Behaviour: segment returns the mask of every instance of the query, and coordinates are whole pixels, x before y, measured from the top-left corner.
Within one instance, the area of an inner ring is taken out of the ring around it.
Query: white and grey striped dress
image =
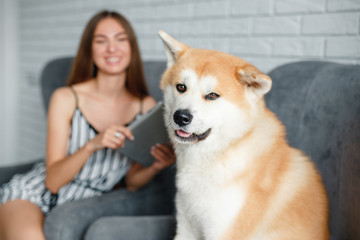
[[[59,191],[57,195],[51,194],[46,188],[44,183],[45,179],[46,170],[44,162],[39,163],[34,166],[32,170],[24,174],[18,174],[13,177],[10,182],[5,184],[0,187],[0,205],[8,201],[18,199],[28,200],[38,205],[45,214],[49,212],[53,206],[76,200],[97,196],[110,191],[125,175],[130,167],[130,162],[127,157],[112,149],[106,148],[94,153],[87,161],[81,170],[70,183],[62,187]],[[74,153],[92,138],[96,136],[97,132],[89,123],[77,106],[72,119],[71,134],[68,145],[68,156]],[[137,117],[142,115],[138,113]]]

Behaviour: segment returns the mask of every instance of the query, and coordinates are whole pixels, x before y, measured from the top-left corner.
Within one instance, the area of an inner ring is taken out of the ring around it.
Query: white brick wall
[[[298,35],[300,31],[300,24],[301,20],[299,16],[271,16],[267,17],[260,17],[254,18],[253,30],[253,34],[256,35],[263,35],[261,36],[269,35],[273,36],[282,35]]]
[[[302,30],[302,34],[309,35],[344,35],[359,34],[359,18],[360,16],[358,11],[353,13],[330,13],[326,14],[312,15],[304,16],[303,19]]]
[[[250,15],[257,16],[266,15],[270,15],[273,11],[272,1],[270,0],[253,0],[249,1],[243,0],[237,1],[233,0],[235,1],[228,1],[226,2],[230,2],[231,8],[231,15],[234,16],[245,16]]]
[[[327,57],[331,57],[348,59],[350,58],[359,59],[360,53],[360,38],[359,36],[355,37],[351,36],[343,36],[341,37],[329,37],[326,42],[326,49],[325,56]]]
[[[360,1],[356,0],[328,0],[326,5],[328,10],[331,11],[353,11],[360,10]]]
[[[39,90],[39,76],[44,65],[48,60],[65,55],[74,55],[77,48],[80,36],[86,22],[95,12],[105,8],[120,11],[132,22],[138,36],[143,59],[165,59],[162,43],[157,35],[157,30],[162,29],[191,46],[221,50],[244,58],[252,62],[265,72],[280,64],[292,61],[308,59],[317,59],[360,64],[360,0],[167,0],[79,0],[75,1],[17,0],[19,4],[19,66],[18,113],[16,117],[18,130],[19,153],[15,156],[18,161],[44,156],[46,137],[46,122]]]

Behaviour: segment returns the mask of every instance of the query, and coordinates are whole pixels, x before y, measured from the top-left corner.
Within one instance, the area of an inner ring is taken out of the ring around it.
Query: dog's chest
[[[219,234],[227,228],[233,221],[243,205],[245,197],[245,192],[240,183],[233,183],[229,171],[220,164],[206,164],[198,167],[196,163],[184,165],[186,166],[177,173],[177,185],[178,193],[177,200],[184,209],[190,219],[202,229],[206,232],[215,232]]]

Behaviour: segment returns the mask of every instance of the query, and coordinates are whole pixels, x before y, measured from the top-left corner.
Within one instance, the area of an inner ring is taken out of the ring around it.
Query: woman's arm
[[[47,144],[46,155],[46,159],[47,173],[45,181],[46,187],[53,193],[57,193],[60,187],[71,181],[73,178],[79,171],[91,153],[84,148],[80,152],[79,150],[74,158],[66,158],[68,141],[70,136],[70,129],[72,116],[75,109],[75,99],[69,88],[64,87],[58,89],[52,94],[49,105],[48,114]]]

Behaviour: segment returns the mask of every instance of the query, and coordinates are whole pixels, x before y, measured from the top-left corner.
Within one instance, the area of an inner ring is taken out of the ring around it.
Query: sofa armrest
[[[30,162],[31,163],[25,163],[13,166],[1,167],[0,170],[0,185],[5,183],[9,182],[13,175],[14,176],[16,174],[25,172],[32,168],[34,165],[35,164],[41,161],[45,161],[42,159],[38,159],[38,160]]]

